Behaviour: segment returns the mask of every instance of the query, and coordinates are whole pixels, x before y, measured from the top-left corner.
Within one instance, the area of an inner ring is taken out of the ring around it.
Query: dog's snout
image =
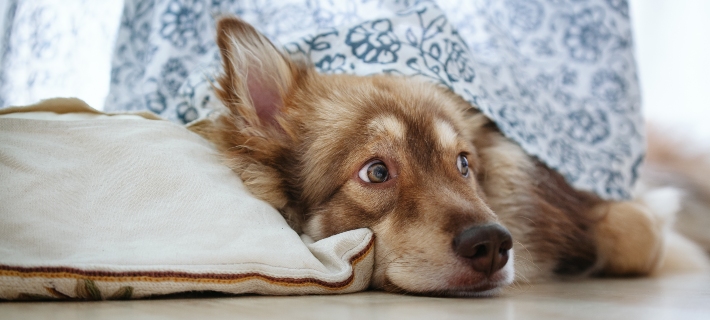
[[[473,269],[486,275],[487,276],[499,270],[505,266],[509,258],[509,251],[512,247],[512,238],[508,230],[499,224],[487,224],[470,227],[466,229],[453,239],[453,248],[456,254],[469,260]]]

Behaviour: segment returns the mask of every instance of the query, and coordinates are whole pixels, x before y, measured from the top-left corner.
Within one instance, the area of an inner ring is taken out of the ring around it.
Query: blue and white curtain
[[[31,104],[43,99],[61,96],[73,96],[80,97],[96,108],[101,108],[109,89],[110,65],[113,46],[123,5],[121,1],[69,0],[0,0],[0,107]]]
[[[226,0],[125,0],[112,59],[110,90],[105,106],[106,110],[150,110],[174,121],[185,123],[202,117],[218,107],[209,83],[219,69],[219,58],[214,41],[214,20],[223,13],[236,14],[249,22],[290,53],[308,55],[321,72],[365,75],[384,72],[420,77],[451,89],[494,120],[505,135],[519,143],[526,151],[562,173],[571,184],[580,189],[592,191],[608,199],[627,199],[643,156],[644,143],[638,84],[632,50],[632,40],[626,0],[467,0],[447,1],[367,0],[345,1],[319,0],[244,1]],[[0,74],[0,97],[10,101],[18,86],[12,75],[4,69]],[[3,66],[14,58],[11,53],[3,56]],[[15,45],[12,32],[10,36],[10,52]],[[9,91],[7,83],[15,83]]]

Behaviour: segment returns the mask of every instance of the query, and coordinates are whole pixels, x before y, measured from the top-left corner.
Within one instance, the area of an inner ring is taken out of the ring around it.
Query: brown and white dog
[[[518,145],[504,137],[492,122],[457,95],[435,85],[411,79],[384,75],[367,77],[319,74],[306,62],[287,58],[251,26],[235,18],[222,18],[217,25],[217,41],[222,54],[224,73],[218,80],[218,95],[227,108],[206,133],[252,192],[281,211],[294,228],[317,240],[356,228],[371,228],[376,236],[375,265],[371,287],[389,291],[433,295],[488,295],[520,278],[524,281],[583,275],[645,275],[658,267],[664,254],[665,217],[650,210],[642,201],[610,202],[570,187],[562,176],[526,154]]]

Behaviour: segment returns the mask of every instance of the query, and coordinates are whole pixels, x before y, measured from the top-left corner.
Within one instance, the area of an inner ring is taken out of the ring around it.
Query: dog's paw
[[[597,208],[603,213],[603,217],[596,226],[595,231],[603,275],[642,275],[705,271],[710,270],[710,262],[700,247],[673,230],[675,218],[682,205],[682,192],[674,188],[660,188],[638,192],[634,201],[604,203]]]
[[[602,217],[595,227],[595,234],[597,241],[598,256],[602,274],[614,276],[647,275],[654,271],[659,265],[664,254],[665,243],[665,234],[667,234],[669,217],[672,221],[673,211],[667,210],[654,210],[642,201],[629,201],[625,202],[609,202],[601,204],[596,208]],[[674,209],[669,206],[662,209]]]

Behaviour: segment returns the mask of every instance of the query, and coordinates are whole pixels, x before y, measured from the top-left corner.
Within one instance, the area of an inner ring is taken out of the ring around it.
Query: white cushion
[[[99,299],[137,297],[197,290],[208,290],[232,293],[287,294],[320,294],[364,290],[368,285],[373,263],[373,234],[367,229],[354,230],[310,244],[304,243],[275,209],[251,195],[234,173],[221,162],[213,147],[205,140],[181,126],[149,115],[115,116],[101,114],[75,99],[52,99],[31,107],[0,110],[0,242],[0,299],[49,297]]]

